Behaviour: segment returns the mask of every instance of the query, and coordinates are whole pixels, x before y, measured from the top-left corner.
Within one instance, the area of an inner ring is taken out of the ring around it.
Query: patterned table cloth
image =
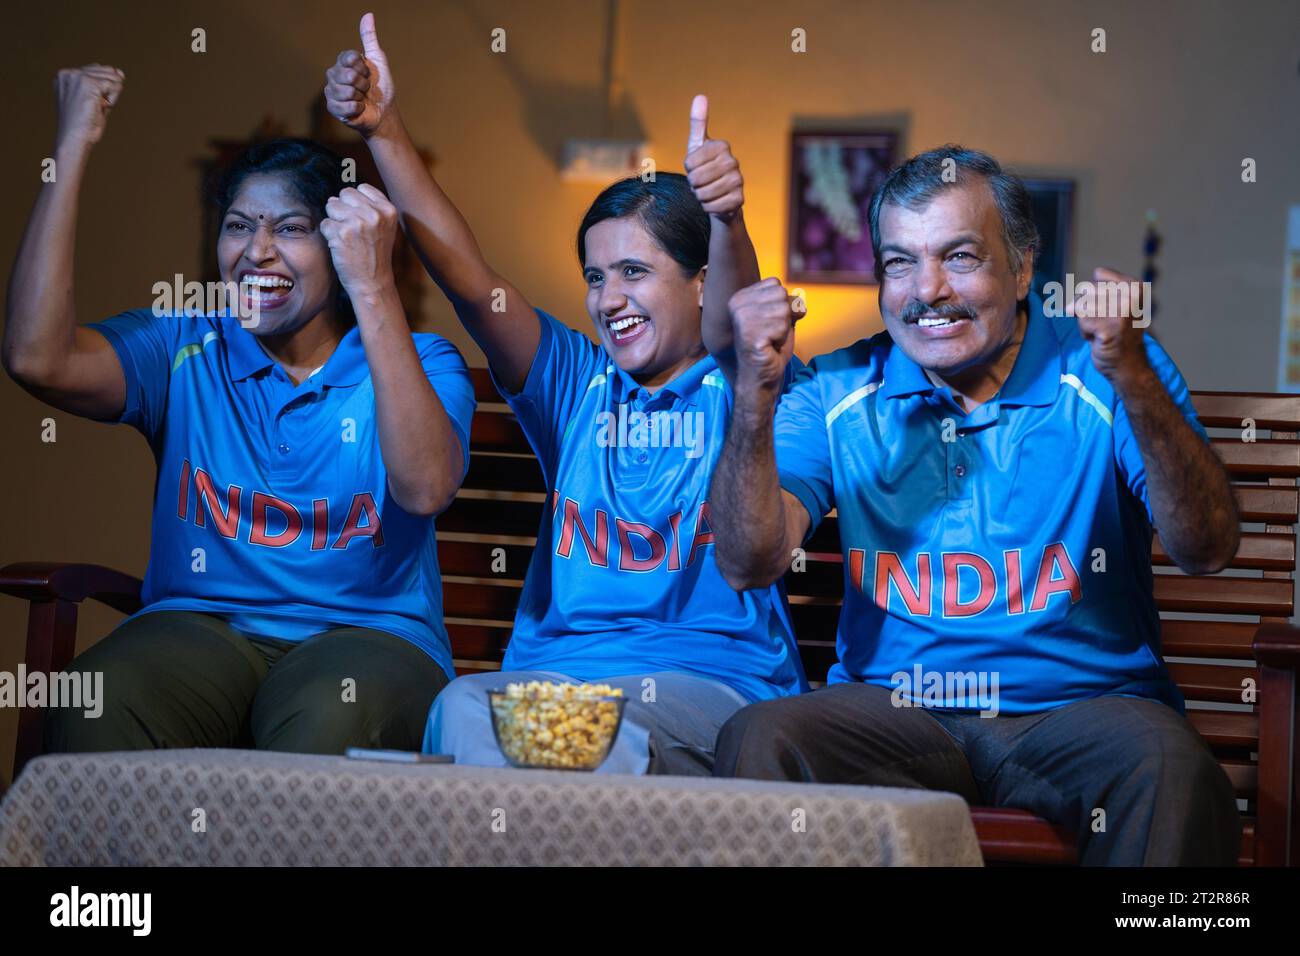
[[[0,865],[645,865],[983,865],[967,804],[956,794],[888,788],[622,775],[371,762],[334,757],[237,750],[200,749],[46,756],[31,761],[0,804]]]

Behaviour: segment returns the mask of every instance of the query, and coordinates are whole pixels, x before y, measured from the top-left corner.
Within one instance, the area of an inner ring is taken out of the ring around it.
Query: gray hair
[[[1039,235],[1033,218],[1031,198],[1022,181],[1015,175],[1004,171],[999,162],[987,153],[949,144],[916,155],[891,171],[871,200],[868,215],[875,260],[875,271],[878,282],[883,276],[879,220],[882,207],[889,204],[917,211],[925,208],[940,191],[960,185],[960,177],[952,178],[957,169],[982,176],[990,187],[1002,222],[1004,243],[1012,270],[1018,274],[1028,254],[1035,253],[1040,249]]]

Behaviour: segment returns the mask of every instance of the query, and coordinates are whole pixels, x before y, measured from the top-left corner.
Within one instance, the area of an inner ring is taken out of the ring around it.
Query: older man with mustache
[[[889,175],[869,209],[886,332],[814,360],[771,414],[794,339],[787,292],[773,278],[738,292],[731,301],[738,364],[734,412],[711,492],[718,564],[733,587],[755,588],[777,578],[826,513],[837,508],[847,587],[837,635],[838,659],[825,690],[746,707],[720,733],[715,773],[736,776],[930,788],[957,792],[973,803],[1028,809],[1075,831],[1084,864],[1233,864],[1241,828],[1231,784],[1184,714],[1184,701],[1162,662],[1150,557],[1153,524],[1170,556],[1187,572],[1214,573],[1234,556],[1240,531],[1230,485],[1195,416],[1186,384],[1164,349],[1143,333],[1137,283],[1103,269],[1094,274],[1117,292],[1108,304],[1091,295],[1050,318],[1030,288],[1038,239],[1024,185],[985,153],[949,146],[917,155]]]

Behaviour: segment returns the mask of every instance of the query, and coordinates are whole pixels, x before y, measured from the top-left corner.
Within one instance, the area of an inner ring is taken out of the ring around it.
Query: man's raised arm
[[[812,520],[800,500],[781,488],[775,461],[773,412],[783,386],[785,369],[794,351],[794,320],[787,292],[776,278],[770,278],[740,290],[730,300],[737,364],[734,391],[734,406],[724,447],[714,472],[710,494],[710,515],[715,533],[715,559],[727,582],[737,590],[767,586],[781,576],[789,565],[791,550],[800,546]]]
[[[1097,283],[1111,283],[1117,291],[1116,307],[1069,303],[1067,312],[1076,316],[1081,333],[1091,346],[1094,365],[1107,378],[1123,403],[1145,470],[1146,486],[1152,515],[1164,549],[1182,571],[1194,574],[1215,573],[1228,565],[1237,552],[1240,535],[1239,519],[1227,472],[1213,451],[1190,426],[1147,359],[1142,330],[1134,327],[1133,320],[1138,313],[1138,302],[1129,300],[1139,286],[1136,279],[1100,268],[1093,273]]]

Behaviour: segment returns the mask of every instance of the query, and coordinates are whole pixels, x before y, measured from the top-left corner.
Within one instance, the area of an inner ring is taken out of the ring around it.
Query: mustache
[[[898,314],[901,320],[908,323],[913,323],[923,316],[932,316],[948,319],[959,318],[976,319],[976,313],[971,307],[961,304],[930,305],[919,300],[913,300]]]

